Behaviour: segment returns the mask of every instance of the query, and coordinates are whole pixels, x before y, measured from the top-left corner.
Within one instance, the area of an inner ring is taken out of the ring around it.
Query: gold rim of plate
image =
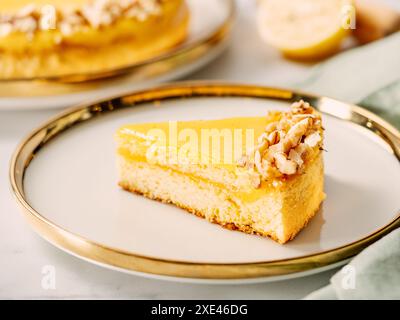
[[[181,44],[158,56],[129,65],[113,69],[100,71],[93,73],[80,73],[55,76],[48,76],[24,78],[14,78],[0,79],[0,96],[8,96],[10,92],[21,92],[21,86],[34,85],[33,89],[36,96],[38,90],[45,95],[50,95],[68,93],[94,89],[99,86],[99,81],[104,81],[111,80],[117,76],[132,75],[138,75],[138,80],[148,79],[165,74],[182,66],[195,61],[201,58],[213,49],[217,48],[228,36],[232,28],[236,12],[235,0],[224,0],[226,7],[226,17],[215,30],[194,40],[185,41]]]
[[[369,245],[400,226],[400,211],[396,213],[395,219],[366,237],[343,246],[319,253],[295,258],[251,263],[201,263],[167,260],[144,256],[105,246],[68,231],[48,220],[31,206],[24,192],[24,175],[32,159],[51,140],[77,125],[122,109],[133,108],[140,104],[170,99],[211,96],[216,97],[244,97],[285,101],[289,103],[302,99],[309,102],[322,112],[340,119],[354,123],[369,130],[387,142],[391,152],[400,160],[400,132],[378,116],[360,107],[328,98],[288,90],[256,86],[216,83],[193,82],[166,85],[95,103],[72,108],[55,117],[28,135],[17,148],[12,158],[10,168],[10,180],[13,193],[32,227],[44,238],[55,245],[73,254],[96,263],[124,270],[163,276],[199,279],[238,279],[261,278],[287,275],[327,266],[351,258]]]

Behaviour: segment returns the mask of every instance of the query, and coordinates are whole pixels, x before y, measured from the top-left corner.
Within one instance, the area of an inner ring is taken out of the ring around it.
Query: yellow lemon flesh
[[[308,60],[319,59],[337,52],[340,48],[343,41],[350,32],[351,28],[351,22],[353,9],[351,0],[260,0],[259,5],[257,19],[258,28],[261,36],[266,42],[282,51],[284,55],[295,59]]]

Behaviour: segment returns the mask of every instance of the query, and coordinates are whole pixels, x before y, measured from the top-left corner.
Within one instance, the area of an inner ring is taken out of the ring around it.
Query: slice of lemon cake
[[[264,117],[235,118],[219,120],[152,123],[128,125],[121,127],[116,134],[119,177],[119,184],[123,189],[140,194],[152,199],[174,204],[210,221],[217,223],[227,228],[269,237],[282,244],[294,238],[297,234],[317,212],[325,196],[323,190],[324,179],[322,146],[323,138],[323,131],[320,114],[307,103],[301,101],[293,104],[290,112],[270,112]]]

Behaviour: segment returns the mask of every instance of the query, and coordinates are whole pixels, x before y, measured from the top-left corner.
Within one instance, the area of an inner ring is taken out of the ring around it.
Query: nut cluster
[[[120,18],[132,18],[141,21],[146,20],[149,16],[158,15],[161,11],[161,2],[164,0],[88,0],[88,3],[79,8],[72,10],[61,10],[51,5],[39,7],[33,4],[24,7],[14,15],[0,14],[0,37],[4,37],[14,32],[19,32],[31,35],[38,31],[57,29],[64,35],[69,35],[80,30],[83,27],[91,27],[97,29],[101,27],[108,26],[112,24]]]
[[[250,169],[254,169],[260,176],[260,181],[272,179],[301,172],[301,171],[306,160],[322,148],[322,127],[320,115],[307,103],[302,100],[294,103],[291,107],[291,111],[284,113],[274,112],[269,115],[275,120],[269,123],[262,134],[258,138],[257,144],[254,149],[249,152],[239,160],[238,165]]]

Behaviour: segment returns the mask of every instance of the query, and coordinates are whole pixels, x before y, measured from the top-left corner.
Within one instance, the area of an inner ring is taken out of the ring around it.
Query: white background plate
[[[391,152],[385,142],[366,129],[356,125],[327,115],[323,118],[326,131],[325,147],[326,187],[327,198],[323,205],[323,209],[295,239],[286,245],[280,245],[268,239],[227,230],[189,214],[173,206],[160,203],[118,189],[115,165],[115,147],[113,136],[119,126],[128,123],[174,120],[211,119],[239,116],[264,115],[267,110],[284,108],[287,104],[274,101],[245,98],[228,98],[206,97],[163,101],[160,106],[144,105],[112,113],[80,125],[64,133],[41,150],[27,169],[25,180],[25,191],[29,203],[45,218],[67,230],[104,245],[145,256],[189,262],[224,263],[250,263],[292,258],[318,253],[351,243],[367,236],[388,224],[397,217],[400,182],[399,162]]]
[[[69,89],[62,89],[62,84],[48,82],[40,83],[22,82],[18,84],[0,83],[0,110],[30,110],[63,108],[86,101],[124,94],[135,89],[143,88],[155,83],[169,81],[180,78],[203,67],[222,53],[228,43],[228,38],[224,38],[210,47],[196,58],[191,60],[187,58],[180,57],[179,66],[167,71],[157,70],[155,75],[147,75],[145,70],[138,73],[133,72],[129,74],[109,79],[99,80],[92,86],[82,83],[67,85]],[[185,48],[197,48],[199,43],[203,43],[217,34],[221,29],[231,18],[233,7],[232,0],[187,0],[191,14],[190,28],[187,40],[172,51],[178,52]],[[68,90],[72,93],[60,94],[51,93],[58,90]],[[28,92],[43,92],[47,93],[41,96],[28,94]],[[165,58],[159,61],[171,60],[168,53]],[[18,92],[18,96],[12,96],[9,92]],[[12,90],[1,88],[11,86]],[[168,64],[177,63],[172,61]],[[182,63],[184,59],[188,61]]]

